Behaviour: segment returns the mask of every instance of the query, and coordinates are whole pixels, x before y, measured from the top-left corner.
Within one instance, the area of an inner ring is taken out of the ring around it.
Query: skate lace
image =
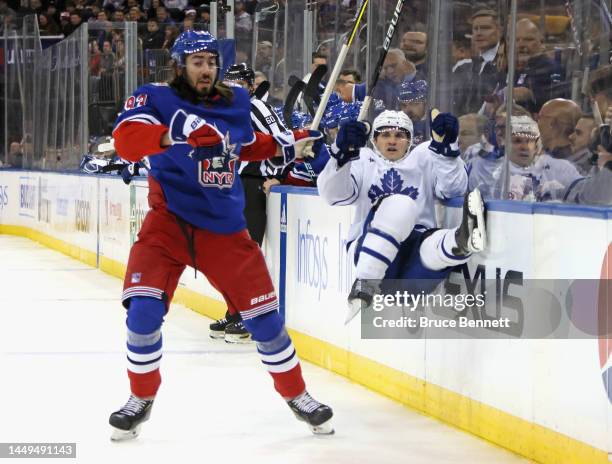
[[[303,412],[310,413],[317,409],[321,405],[322,404],[315,400],[306,392],[299,397],[292,400],[292,402],[296,408]]]
[[[134,416],[141,412],[144,407],[148,404],[149,400],[140,399],[132,395],[129,399],[127,403],[121,408],[120,412],[124,414]]]

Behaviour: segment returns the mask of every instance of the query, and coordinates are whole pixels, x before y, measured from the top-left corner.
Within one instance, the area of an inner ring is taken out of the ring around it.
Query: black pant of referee
[[[245,206],[244,213],[248,231],[252,239],[261,247],[265,232],[267,219],[266,206],[267,197],[263,189],[263,185],[266,179],[260,176],[242,175],[241,179],[243,186],[245,197]]]

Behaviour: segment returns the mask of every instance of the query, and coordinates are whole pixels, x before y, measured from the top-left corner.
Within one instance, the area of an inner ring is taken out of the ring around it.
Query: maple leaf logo
[[[379,198],[388,196],[394,194],[406,195],[415,200],[417,199],[419,193],[417,187],[410,186],[403,188],[403,181],[398,171],[393,168],[384,174],[381,180],[381,186],[376,185],[372,185],[368,192],[368,196],[372,203],[376,202]]]

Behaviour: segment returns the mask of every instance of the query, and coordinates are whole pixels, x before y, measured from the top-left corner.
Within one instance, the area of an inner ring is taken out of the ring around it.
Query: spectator
[[[181,32],[194,29],[194,22],[193,18],[189,16],[185,16],[181,25]]]
[[[419,144],[427,140],[428,130],[425,116],[426,116],[428,92],[428,85],[426,81],[422,80],[414,80],[410,81],[404,81],[401,85],[398,98],[400,109],[411,119],[413,126],[412,147],[416,147]]]
[[[593,170],[592,153],[590,148],[591,142],[591,135],[596,126],[593,118],[585,116],[579,119],[573,131],[569,136],[572,155],[567,159],[574,163],[580,173],[584,176],[588,175]]]
[[[163,3],[159,0],[151,0],[149,4],[149,8],[146,10],[147,16],[147,18],[157,18],[157,14],[156,13],[157,9],[159,6],[163,6]]]
[[[240,1],[235,1],[235,28],[237,33],[245,35],[249,34],[252,30],[252,22],[250,14],[246,12],[244,2]]]
[[[273,52],[272,43],[268,41],[262,41],[257,44],[255,68],[269,75],[271,71],[272,56]]]
[[[178,12],[185,10],[188,4],[188,0],[164,0],[164,5],[167,9],[171,10],[175,10]]]
[[[80,13],[75,10],[69,14],[69,23],[63,28],[63,32],[66,37],[73,33],[82,23],[82,19]]]
[[[35,14],[40,15],[43,11],[43,7],[41,1],[42,0],[30,0],[29,5],[29,13],[31,14]]]
[[[160,30],[156,18],[150,18],[147,22],[147,32],[143,38],[143,49],[162,49],[165,39],[164,33]]]
[[[145,22],[145,18],[143,13],[138,6],[134,6],[129,9],[128,19],[131,21],[138,22]]]
[[[171,25],[167,25],[165,31],[164,30],[165,36],[164,42],[162,46],[163,49],[170,50],[179,34],[178,27],[173,24]]]
[[[45,14],[39,14],[38,17],[40,35],[44,36],[61,35],[60,29],[56,22],[52,18]]]
[[[593,71],[590,77],[589,84],[589,94],[592,101],[597,103],[601,118],[604,122],[607,118],[607,113],[612,105],[612,65],[608,65]]]
[[[535,98],[535,111],[539,111],[545,102],[552,99],[566,96],[566,86],[560,83],[561,79],[561,72],[555,62],[546,56],[543,52],[541,33],[536,25],[530,20],[526,18],[518,21],[516,25],[516,60],[515,87],[525,87],[531,90]],[[507,76],[503,76],[504,83]]]
[[[473,113],[469,113],[458,118],[459,122],[459,136],[458,140],[460,151],[466,162],[468,161],[465,157],[468,147],[480,144],[486,132],[488,120],[485,116]]]
[[[123,12],[124,11],[119,9],[115,11],[113,15],[113,22],[125,22],[125,13]]]
[[[489,95],[495,90],[498,79],[498,70],[495,60],[500,45],[501,27],[496,13],[491,10],[481,10],[472,15],[472,44],[478,55],[473,57],[470,61],[457,67],[453,74],[454,91],[453,96],[453,102],[455,113],[462,114],[477,112],[481,109],[485,96]]]
[[[204,5],[200,7],[199,14],[198,23],[203,29],[208,30],[210,22],[210,10],[209,6],[205,5]]]
[[[120,9],[124,7],[125,0],[104,0],[102,4],[103,8],[106,9],[111,9],[114,11]]]
[[[460,34],[453,38],[452,45],[452,58],[453,64],[452,73],[460,66],[471,62],[471,41],[464,34]]]
[[[174,24],[173,20],[170,17],[165,7],[163,6],[159,6],[156,10],[156,17],[159,25],[162,26]]]
[[[101,72],[101,59],[102,55],[100,50],[99,45],[97,40],[91,40],[89,43],[89,65],[90,75],[95,76],[99,76]]]
[[[478,186],[484,199],[500,199],[500,195],[501,191],[496,191],[494,186],[501,182],[500,178],[502,174],[505,150],[505,135],[506,115],[505,106],[501,106],[496,112],[493,119],[488,122],[488,127],[484,138],[480,142],[468,147],[463,155],[468,167],[469,179],[469,186],[470,190]],[[529,116],[529,112],[523,108],[517,105],[512,105],[512,117]]]
[[[418,24],[409,31],[405,32],[402,37],[400,47],[407,59],[412,62],[415,66],[418,74],[417,79],[426,79],[428,70],[426,61],[427,57],[427,33],[424,25]]]
[[[543,105],[539,113],[538,124],[542,142],[546,153],[555,158],[565,159],[571,158],[572,152],[569,138],[582,114],[580,109],[576,103],[570,100],[562,99],[555,99],[547,102]]]
[[[108,20],[108,16],[106,11],[105,10],[101,10],[97,15],[96,18],[97,22],[101,23],[103,22],[107,22]]]
[[[23,151],[23,146],[18,142],[11,142],[9,146],[8,163],[4,165],[5,168],[9,167],[17,169],[23,169],[23,159],[24,158]]]
[[[334,90],[340,97],[345,103],[349,103],[353,101],[353,91],[354,85],[361,82],[361,76],[358,71],[351,69],[340,71]]]
[[[100,61],[100,67],[101,73],[111,73],[114,67],[115,56],[112,49],[112,45],[109,40],[105,40],[103,44],[102,54]]]
[[[116,41],[115,46],[115,55],[114,68],[120,70],[124,70],[125,66],[125,44],[123,39]]]
[[[71,24],[70,21],[70,13],[66,11],[62,11],[60,14],[60,28],[65,37],[66,37],[71,33],[73,29]]]
[[[383,65],[383,75],[380,79],[374,91],[373,97],[382,101],[385,108],[389,110],[394,110],[398,108],[398,97],[401,84],[405,81],[410,81],[414,79],[416,74],[416,69],[413,63],[407,60],[402,50],[395,48],[391,48],[388,52]]]

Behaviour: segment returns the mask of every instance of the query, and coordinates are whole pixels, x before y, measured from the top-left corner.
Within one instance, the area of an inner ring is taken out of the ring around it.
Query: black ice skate
[[[250,334],[244,326],[243,321],[239,321],[228,324],[225,329],[225,343],[241,344],[248,343],[252,342]]]
[[[210,324],[209,328],[210,330],[209,334],[211,338],[216,339],[225,339],[225,331],[227,326],[232,323],[239,320],[239,315],[231,315],[228,311],[223,318],[218,320]]]
[[[333,411],[330,407],[319,402],[312,398],[307,391],[287,402],[293,412],[298,420],[306,422],[314,435],[326,435],[333,434],[334,430],[331,423],[331,419],[333,415]]]
[[[464,256],[482,251],[486,245],[485,206],[478,188],[468,193],[464,199],[462,223],[456,231],[455,236],[457,247],[452,250],[453,254],[460,256]]]
[[[368,279],[356,279],[354,282],[348,297],[349,312],[348,313],[345,321],[345,325],[349,323],[361,310],[370,307],[373,301],[374,295],[380,291],[376,281]]]
[[[109,423],[113,428],[113,433],[111,437],[111,441],[118,441],[129,440],[137,437],[142,423],[148,420],[150,416],[153,400],[146,400],[138,398],[131,394],[128,402],[119,410],[112,413],[109,419]]]

